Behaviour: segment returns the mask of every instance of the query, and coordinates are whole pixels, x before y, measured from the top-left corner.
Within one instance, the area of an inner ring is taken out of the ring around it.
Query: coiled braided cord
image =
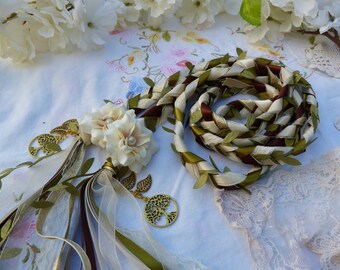
[[[209,178],[217,188],[224,188],[228,189],[241,188],[256,181],[273,167],[280,164],[300,165],[299,161],[292,157],[305,151],[306,147],[311,143],[319,121],[317,101],[313,90],[308,82],[296,71],[292,72],[283,65],[264,58],[242,59],[246,56],[242,52],[238,58],[227,55],[223,57],[200,63],[195,66],[187,62],[188,71],[184,74],[179,72],[172,75],[167,79],[156,84],[149,79],[144,79],[150,86],[149,90],[129,100],[128,105],[143,117],[147,126],[154,131],[156,126],[166,120],[173,112],[175,119],[171,121],[174,126],[174,140],[173,149],[180,157],[183,164],[197,180],[195,187],[201,187]],[[184,142],[184,129],[188,121],[197,142],[207,148],[217,152],[235,161],[252,165],[247,174],[237,173],[226,170],[221,172],[211,158],[209,162],[188,150]],[[212,109],[213,104],[221,98],[227,98],[240,93],[253,95],[259,99],[236,100],[217,108],[215,113]],[[246,120],[245,125],[239,121],[231,121],[235,118]],[[194,100],[194,106],[188,107]]]

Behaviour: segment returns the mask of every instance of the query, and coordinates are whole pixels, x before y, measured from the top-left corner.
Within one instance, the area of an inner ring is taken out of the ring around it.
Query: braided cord
[[[250,59],[241,59],[245,56],[241,53],[238,58],[227,55],[223,57],[200,63],[195,66],[187,62],[188,71],[182,73],[178,72],[155,85],[149,78],[145,80],[151,86],[149,90],[129,100],[129,107],[133,109],[145,119],[146,126],[153,130],[167,119],[169,115],[174,114],[174,141],[173,148],[180,157],[183,164],[197,180],[195,187],[201,187],[209,178],[216,187],[228,189],[241,188],[257,180],[272,168],[281,164],[300,165],[299,161],[292,157],[305,151],[306,147],[313,142],[313,136],[319,123],[318,106],[315,94],[309,83],[302,77],[298,71],[291,71],[283,65],[267,59],[260,58]],[[197,142],[203,146],[238,162],[251,165],[251,169],[245,174],[232,172],[227,169],[221,172],[211,158],[209,162],[189,150],[184,142],[184,132],[187,121]],[[215,112],[211,109],[216,102],[238,94],[248,94],[254,96],[258,99],[235,100],[217,108]],[[189,108],[188,104],[194,104]]]

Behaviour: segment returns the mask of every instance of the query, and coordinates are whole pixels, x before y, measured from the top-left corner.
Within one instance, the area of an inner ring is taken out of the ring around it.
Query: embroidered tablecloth
[[[0,104],[0,170],[13,166],[30,158],[26,147],[34,136],[48,131],[70,118],[80,118],[92,108],[101,106],[104,99],[123,102],[127,98],[143,91],[147,86],[142,77],[147,76],[157,81],[185,67],[185,63],[190,60],[193,64],[229,53],[235,56],[237,46],[247,51],[249,56],[261,56],[284,62],[290,68],[300,70],[312,85],[318,97],[321,123],[316,134],[318,138],[299,159],[306,164],[340,145],[339,119],[340,115],[340,80],[325,76],[320,72],[305,68],[301,64],[306,57],[305,50],[309,48],[308,37],[299,35],[290,35],[287,40],[275,44],[266,42],[250,45],[246,37],[239,27],[241,22],[235,17],[225,15],[218,17],[215,26],[210,29],[200,31],[186,28],[171,18],[159,29],[148,28],[142,21],[132,25],[127,30],[111,33],[104,50],[85,53],[77,52],[70,55],[60,55],[44,54],[37,57],[34,63],[14,64],[7,60],[0,60],[0,77],[1,81]],[[150,228],[154,237],[171,252],[200,262],[209,269],[250,269],[253,265],[246,235],[229,224],[216,205],[212,184],[197,190],[193,189],[194,179],[179,162],[177,157],[171,150],[172,136],[160,128],[155,134],[155,138],[162,147],[147,167],[140,175],[140,179],[148,174],[153,175],[153,185],[149,194],[166,193],[177,199],[180,209],[180,215],[174,225],[164,229]],[[24,222],[23,229],[16,232],[14,239],[19,243],[27,243],[39,249],[39,243],[30,243],[30,230],[35,230],[35,224],[28,218]],[[7,185],[13,185],[13,195],[18,201],[23,196],[22,192],[18,193],[14,185],[27,185],[24,170],[2,181]],[[94,168],[99,167],[106,158],[105,153],[93,148],[87,153],[87,157],[97,157]],[[207,153],[194,142],[188,140],[188,147],[198,152]],[[217,161],[221,163],[223,159],[217,156]],[[24,251],[17,256],[25,256]]]

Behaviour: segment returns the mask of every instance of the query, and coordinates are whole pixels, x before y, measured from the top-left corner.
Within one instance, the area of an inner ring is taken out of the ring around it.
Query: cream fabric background
[[[201,31],[188,29],[178,24],[176,20],[169,20],[162,26],[162,30],[155,43],[149,41],[153,38],[141,39],[143,32],[150,36],[156,34],[151,30],[135,25],[123,32],[110,35],[108,42],[103,50],[86,53],[77,52],[70,55],[55,55],[49,54],[39,55],[34,63],[14,64],[7,60],[0,60],[0,79],[1,83],[0,96],[0,170],[4,169],[30,159],[26,149],[31,139],[37,135],[46,132],[70,118],[80,118],[93,107],[101,107],[103,99],[126,99],[129,87],[125,80],[130,80],[134,83],[139,82],[147,73],[157,69],[168,74],[183,67],[182,60],[198,61],[212,58],[219,54],[229,53],[234,55],[236,46],[248,51],[248,55],[270,57],[282,61],[293,69],[299,69],[306,74],[316,93],[319,103],[321,123],[316,135],[318,138],[299,159],[306,164],[340,145],[340,133],[333,125],[340,116],[340,81],[299,66],[299,58],[304,58],[303,50],[308,44],[307,37],[296,37],[298,42],[285,41],[274,44],[265,43],[254,45],[249,45],[244,35],[236,30],[241,22],[232,17],[225,15],[217,18],[216,25],[211,29]],[[194,180],[181,164],[170,148],[172,136],[159,128],[155,136],[161,148],[146,169],[140,174],[139,179],[151,173],[154,180],[149,195],[164,193],[171,195],[179,202],[180,216],[174,225],[165,229],[150,228],[154,237],[172,253],[196,259],[212,269],[251,269],[252,263],[245,234],[229,226],[215,204],[212,184],[197,190],[193,190]],[[86,157],[96,157],[95,168],[101,165],[106,153],[92,147]],[[28,185],[24,173],[19,173],[17,178],[13,177],[3,180],[22,185]],[[193,142],[188,142],[189,148],[208,156],[206,152]],[[161,35],[168,29],[171,36],[170,42],[165,41]],[[115,60],[123,57],[120,67]],[[151,78],[159,77],[160,73],[154,72]],[[217,161],[220,165],[224,160],[217,156]],[[130,83],[130,90],[134,88],[134,84]],[[151,48],[143,51],[148,44]],[[128,222],[122,218],[122,223]]]

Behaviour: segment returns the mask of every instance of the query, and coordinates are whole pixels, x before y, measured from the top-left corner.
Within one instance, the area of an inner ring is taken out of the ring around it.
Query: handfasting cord
[[[189,73],[184,76],[177,72],[164,81],[154,84],[149,78],[145,81],[151,86],[148,91],[129,100],[129,108],[133,109],[143,117],[147,126],[153,129],[173,112],[175,119],[169,119],[174,125],[174,130],[167,130],[174,133],[174,140],[173,149],[180,157],[183,164],[197,180],[195,187],[203,186],[209,178],[217,188],[233,189],[241,188],[256,181],[272,167],[279,164],[300,165],[299,161],[292,157],[305,151],[306,147],[313,142],[313,136],[319,123],[318,106],[314,91],[309,84],[298,71],[291,71],[283,65],[270,60],[261,58],[245,59],[245,53],[241,52],[238,58],[226,56],[201,63],[195,66],[188,63]],[[184,142],[184,129],[188,121],[197,142],[207,148],[215,151],[235,161],[254,166],[247,174],[235,173],[228,170],[221,172],[212,159],[210,163],[194,153],[189,151]],[[228,98],[240,93],[253,95],[259,99],[236,100],[220,107],[214,112],[211,107],[221,98]],[[235,121],[231,121],[232,118],[247,119],[245,124]],[[195,100],[194,106],[187,107]]]
[[[195,188],[203,186],[209,179],[219,189],[244,189],[248,185],[258,180],[272,168],[281,164],[299,165],[301,163],[293,157],[305,151],[306,147],[313,142],[313,136],[319,123],[318,106],[314,91],[298,71],[292,72],[282,64],[264,58],[246,59],[246,53],[239,51],[239,57],[230,57],[228,55],[195,65],[187,63],[188,70],[175,73],[167,79],[155,84],[149,77],[144,80],[151,86],[147,91],[128,100],[128,107],[143,119],[146,128],[133,118],[136,114],[109,103],[110,110],[97,112],[95,119],[90,121],[93,128],[103,144],[109,143],[109,135],[124,136],[120,142],[124,147],[133,149],[143,144],[137,140],[150,142],[149,129],[155,131],[157,126],[167,120],[174,125],[174,129],[162,128],[174,134],[174,142],[171,147],[179,156],[182,163],[197,180]],[[30,206],[39,209],[37,232],[44,239],[61,240],[54,252],[55,261],[62,267],[62,252],[65,242],[73,247],[79,255],[85,269],[95,268],[97,262],[103,268],[107,267],[120,269],[119,259],[114,251],[117,247],[142,269],[164,269],[163,261],[170,256],[158,246],[146,228],[142,231],[149,242],[151,254],[118,231],[115,224],[116,219],[115,212],[119,199],[129,198],[130,206],[136,210],[137,216],[141,216],[140,209],[134,198],[145,201],[144,217],[152,226],[165,227],[174,223],[178,215],[178,206],[175,200],[168,195],[160,194],[149,197],[145,196],[152,184],[151,175],[137,182],[135,171],[141,166],[133,167],[109,158],[103,167],[94,173],[87,173],[94,161],[93,157],[84,162],[86,138],[81,132],[81,126],[76,119],[67,121],[47,134],[43,134],[34,138],[29,146],[29,153],[38,159],[34,162],[25,162],[0,173],[0,180],[22,166],[34,166],[49,156],[62,151],[58,144],[70,136],[75,137],[71,150],[55,155],[55,161],[62,163],[55,176],[40,183],[40,187],[29,197],[14,206],[8,205],[9,213],[0,219],[0,247],[4,244],[17,223]],[[189,124],[196,141],[202,146],[243,164],[253,166],[246,174],[231,172],[227,166],[222,172],[210,156],[210,162],[188,150],[184,140],[185,128]],[[75,199],[79,194],[80,198],[84,243],[86,252],[77,244],[69,239],[69,230]],[[62,237],[46,234],[43,229],[48,215],[56,215],[59,206],[69,210]],[[213,110],[214,104],[225,98],[233,97],[238,94],[254,95],[257,99],[234,100]],[[53,158],[45,160],[45,166],[38,170],[41,174],[32,174],[32,180],[45,177],[53,164]],[[111,239],[104,243],[109,249],[100,246],[98,239]],[[4,248],[0,259],[10,253]],[[121,153],[117,149],[110,145],[115,155]],[[104,136],[110,125],[112,131]],[[152,148],[149,142],[148,149],[141,149],[145,152]],[[143,160],[138,160],[144,166],[148,163]],[[175,265],[172,259],[167,264]],[[128,130],[129,125],[134,129]],[[91,139],[91,143],[98,142]],[[38,156],[42,153],[47,156]],[[125,122],[131,118],[131,122]]]

